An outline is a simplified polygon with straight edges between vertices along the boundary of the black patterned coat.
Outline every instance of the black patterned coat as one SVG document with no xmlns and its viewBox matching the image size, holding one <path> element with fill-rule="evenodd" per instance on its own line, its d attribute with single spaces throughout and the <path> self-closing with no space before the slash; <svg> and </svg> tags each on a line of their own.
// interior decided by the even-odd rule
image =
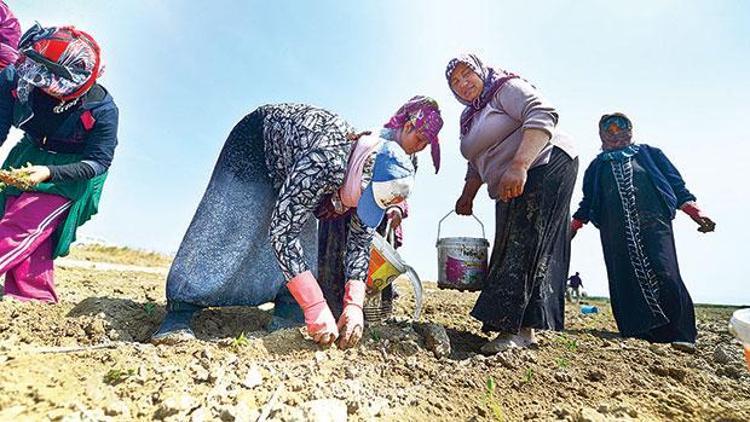
<svg viewBox="0 0 750 422">
<path fill-rule="evenodd" d="M 313 213 L 325 196 L 333 192 L 343 184 L 348 160 L 353 144 L 346 136 L 355 129 L 337 115 L 317 107 L 300 104 L 274 104 L 260 107 L 241 120 L 232 131 L 225 143 L 205 193 L 177 253 L 167 280 L 167 299 L 171 302 L 183 302 L 204 306 L 255 306 L 270 301 L 292 301 L 283 285 L 295 276 L 307 270 L 317 273 L 317 232 Z M 368 270 L 370 245 L 374 230 L 367 228 L 355 214 L 350 222 L 345 261 L 346 276 L 350 279 L 365 280 Z M 371 177 L 363 174 L 365 182 Z"/>
</svg>

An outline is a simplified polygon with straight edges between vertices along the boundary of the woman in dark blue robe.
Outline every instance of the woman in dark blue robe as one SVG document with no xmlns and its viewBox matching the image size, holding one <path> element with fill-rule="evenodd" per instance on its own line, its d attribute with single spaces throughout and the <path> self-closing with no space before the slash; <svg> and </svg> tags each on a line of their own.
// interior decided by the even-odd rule
<svg viewBox="0 0 750 422">
<path fill-rule="evenodd" d="M 601 117 L 599 128 L 603 151 L 591 162 L 584 175 L 584 196 L 572 222 L 573 234 L 589 221 L 599 229 L 608 275 L 612 310 L 621 336 L 639 338 L 658 343 L 672 343 L 677 349 L 693 351 L 695 347 L 696 331 L 693 303 L 680 274 L 673 235 L 672 221 L 679 208 L 699 224 L 699 231 L 706 233 L 714 230 L 716 224 L 697 207 L 695 196 L 690 193 L 678 171 L 661 150 L 645 144 L 633 144 L 632 139 L 632 123 L 624 114 L 616 113 Z"/>
</svg>

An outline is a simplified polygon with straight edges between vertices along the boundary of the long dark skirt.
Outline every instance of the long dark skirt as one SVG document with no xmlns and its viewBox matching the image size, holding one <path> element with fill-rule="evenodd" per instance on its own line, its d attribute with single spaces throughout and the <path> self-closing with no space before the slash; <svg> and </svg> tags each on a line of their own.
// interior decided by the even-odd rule
<svg viewBox="0 0 750 422">
<path fill-rule="evenodd" d="M 523 327 L 528 328 L 562 330 L 564 326 L 564 294 L 570 259 L 570 202 L 577 175 L 578 159 L 572 159 L 560 149 L 555 148 L 548 164 L 529 170 L 523 195 L 507 203 L 498 200 L 496 207 L 496 234 L 486 284 L 480 295 L 471 315 L 483 322 L 483 330 L 516 333 Z"/>
<path fill-rule="evenodd" d="M 696 337 L 695 319 L 692 301 L 680 275 L 671 220 L 663 201 L 644 168 L 639 165 L 637 159 L 627 159 L 622 162 L 611 162 L 605 166 L 601 176 L 602 202 L 600 233 L 608 275 L 612 310 L 621 334 L 627 337 L 636 337 L 655 342 L 671 342 L 675 341 L 694 342 Z"/>
<path fill-rule="evenodd" d="M 318 265 L 319 275 L 318 280 L 327 302 L 335 317 L 338 318 L 343 309 L 344 286 L 346 282 L 344 265 L 345 261 L 348 227 L 351 217 L 347 216 L 336 220 L 320 221 L 318 227 Z M 381 300 L 388 302 L 393 301 L 393 291 L 390 285 L 382 291 Z M 377 230 L 381 235 L 385 235 L 385 221 Z"/>
<path fill-rule="evenodd" d="M 287 289 L 270 242 L 268 233 L 271 215 L 278 195 L 268 174 L 263 150 L 262 125 L 263 116 L 256 110 L 244 118 L 231 132 L 221 153 L 206 191 L 176 255 L 167 279 L 167 298 L 170 303 L 178 302 L 201 306 L 255 306 L 271 301 L 279 303 L 294 303 Z M 317 240 L 314 218 L 303 230 L 301 241 L 314 273 L 317 262 Z"/>
</svg>

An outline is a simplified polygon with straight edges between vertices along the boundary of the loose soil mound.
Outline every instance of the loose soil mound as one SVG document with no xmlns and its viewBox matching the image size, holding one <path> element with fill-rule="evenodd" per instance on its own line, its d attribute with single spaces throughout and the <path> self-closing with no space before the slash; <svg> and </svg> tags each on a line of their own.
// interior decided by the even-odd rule
<svg viewBox="0 0 750 422">
<path fill-rule="evenodd" d="M 667 346 L 619 338 L 607 302 L 594 302 L 602 312 L 594 315 L 581 315 L 573 304 L 568 308 L 566 333 L 542 332 L 539 349 L 513 350 L 488 358 L 477 353 L 487 337 L 479 331 L 480 325 L 468 315 L 477 294 L 435 290 L 434 284 L 427 283 L 425 308 L 419 325 L 408 322 L 413 303 L 407 283 L 397 283 L 402 294 L 393 321 L 368 328 L 362 345 L 351 350 L 321 349 L 305 339 L 297 328 L 269 334 L 262 330 L 270 312 L 254 309 L 205 310 L 194 322 L 199 341 L 175 346 L 155 346 L 145 343 L 164 315 L 164 281 L 162 276 L 144 273 L 71 269 L 57 271 L 61 303 L 55 306 L 0 300 L 0 421 L 9 420 L 255 420 L 265 411 L 272 420 L 300 420 L 330 417 L 334 420 L 519 420 L 523 419 L 585 421 L 608 420 L 709 420 L 750 421 L 750 373 L 745 369 L 740 346 L 725 329 L 732 308 L 698 307 L 700 342 L 697 354 L 681 353 Z M 426 322 L 439 324 L 446 328 L 452 347 L 450 355 L 437 359 L 422 336 Z M 149 265 L 137 260 L 128 264 Z"/>
</svg>

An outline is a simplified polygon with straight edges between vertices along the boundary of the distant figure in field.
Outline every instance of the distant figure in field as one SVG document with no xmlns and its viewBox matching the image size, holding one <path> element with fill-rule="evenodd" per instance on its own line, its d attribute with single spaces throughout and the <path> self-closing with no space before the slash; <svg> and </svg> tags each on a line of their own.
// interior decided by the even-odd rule
<svg viewBox="0 0 750 422">
<path fill-rule="evenodd" d="M 673 234 L 672 221 L 678 209 L 689 215 L 699 226 L 698 231 L 705 233 L 714 231 L 715 223 L 703 213 L 696 203 L 696 197 L 688 191 L 679 172 L 662 151 L 646 144 L 634 144 L 632 138 L 632 122 L 624 114 L 615 113 L 602 116 L 599 123 L 599 131 L 603 150 L 591 163 L 585 173 L 583 184 L 583 198 L 571 224 L 574 233 L 590 220 L 599 230 L 608 275 L 612 310 L 621 334 L 626 337 L 638 337 L 652 342 L 671 343 L 677 349 L 691 351 L 695 349 L 696 330 L 693 303 L 680 275 Z"/>
<path fill-rule="evenodd" d="M 468 163 L 463 191 L 456 203 L 455 212 L 461 215 L 472 215 L 474 197 L 485 183 L 490 197 L 495 201 L 496 217 L 496 234 L 485 285 L 470 315 L 483 322 L 483 332 L 497 332 L 496 337 L 481 348 L 484 354 L 494 354 L 511 347 L 526 347 L 536 343 L 534 329 L 562 330 L 564 325 L 565 288 L 570 259 L 569 207 L 578 169 L 578 160 L 570 138 L 557 128 L 558 112 L 531 83 L 499 68 L 486 67 L 476 55 L 463 55 L 450 61 L 445 72 L 448 83 L 457 100 L 465 107 L 460 119 L 460 151 Z"/>
<path fill-rule="evenodd" d="M 580 299 L 581 295 L 580 289 L 582 286 L 582 281 L 580 277 L 580 273 L 576 272 L 575 274 L 568 279 L 568 283 L 567 296 L 568 300 L 571 301 L 575 298 L 575 302 L 578 303 Z"/>
</svg>

